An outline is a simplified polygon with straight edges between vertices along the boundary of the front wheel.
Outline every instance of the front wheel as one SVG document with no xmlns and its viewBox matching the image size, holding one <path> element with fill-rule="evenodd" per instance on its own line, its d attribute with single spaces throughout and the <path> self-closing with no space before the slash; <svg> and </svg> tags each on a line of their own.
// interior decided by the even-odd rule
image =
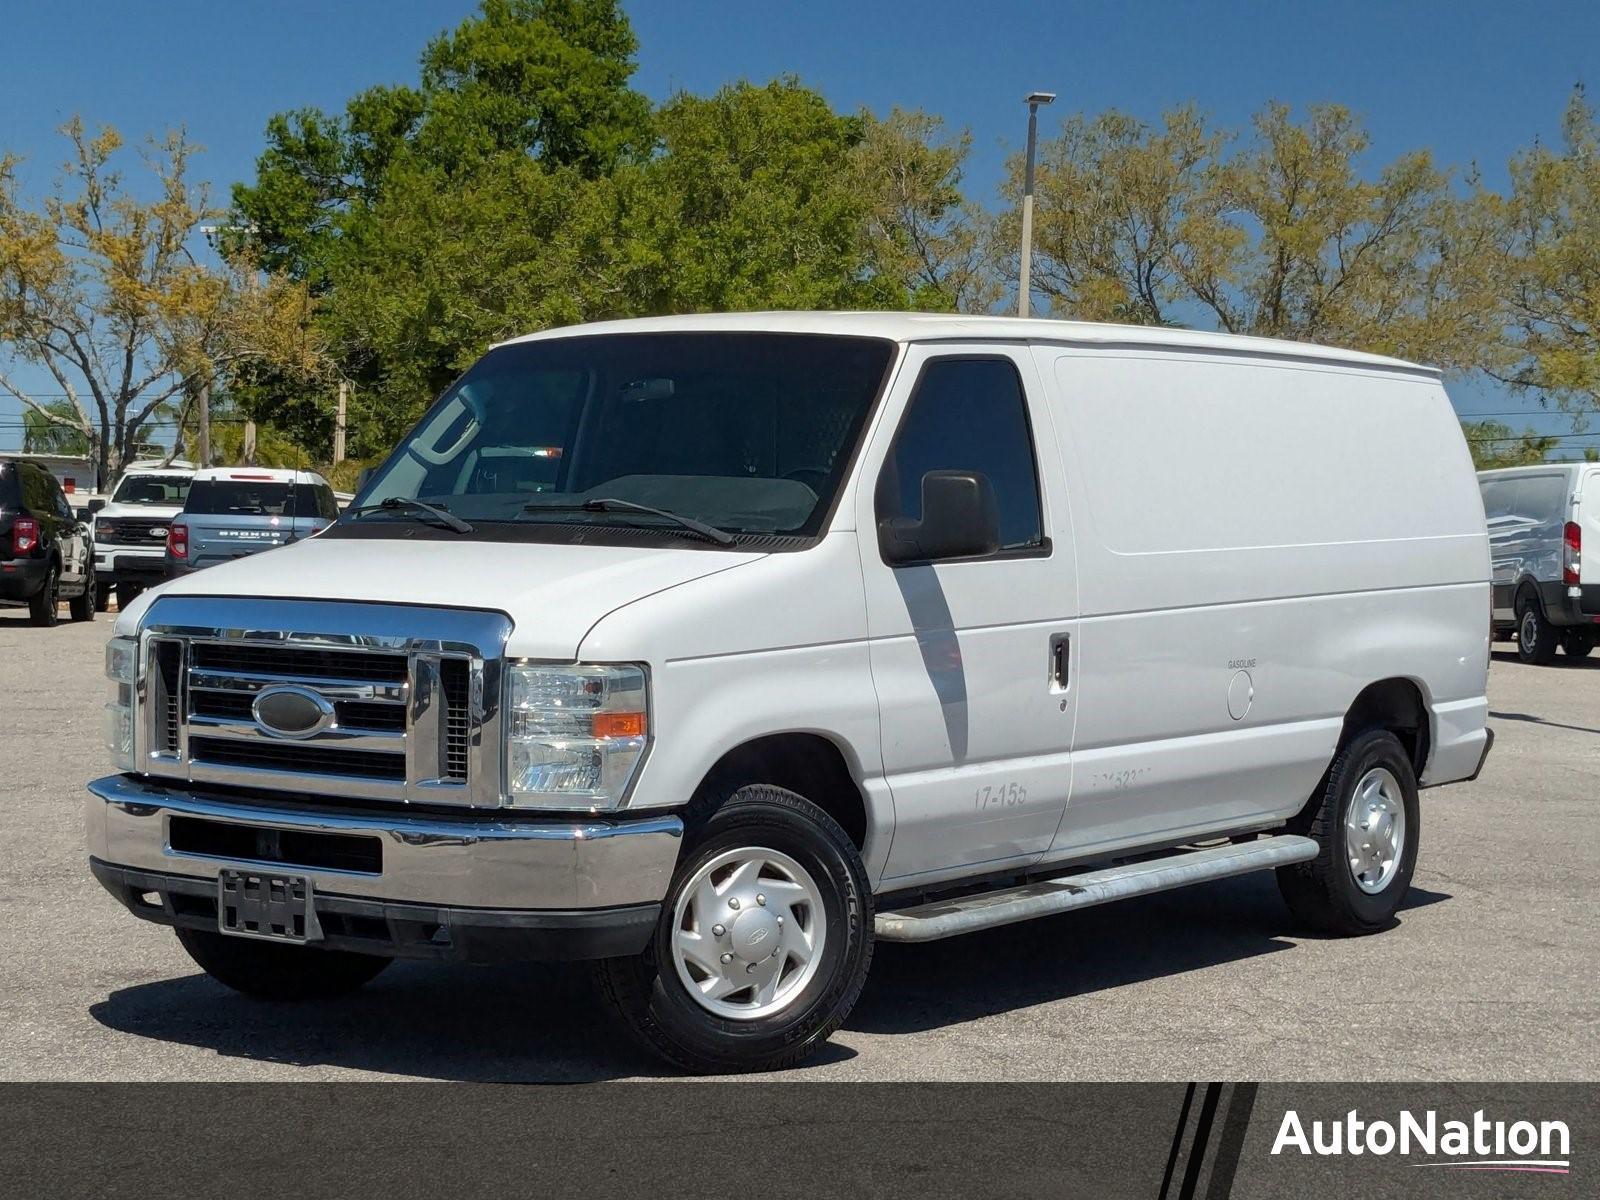
<svg viewBox="0 0 1600 1200">
<path fill-rule="evenodd" d="M 1561 647 L 1566 656 L 1576 659 L 1586 657 L 1595 647 L 1595 637 L 1591 631 L 1582 629 L 1569 629 L 1562 634 Z"/>
<path fill-rule="evenodd" d="M 839 825 L 809 800 L 779 788 L 755 784 L 738 789 L 701 823 L 675 874 L 651 945 L 637 958 L 606 960 L 598 965 L 599 988 L 642 1044 L 681 1068 L 700 1073 L 775 1070 L 791 1066 L 815 1052 L 848 1016 L 864 985 L 872 954 L 872 898 L 859 852 Z"/>
<path fill-rule="evenodd" d="M 1374 728 L 1356 736 L 1339 753 L 1324 780 L 1322 791 L 1294 832 L 1303 832 L 1320 844 L 1316 859 L 1276 870 L 1281 893 L 1296 919 L 1308 928 L 1341 935 L 1357 935 L 1379 931 L 1392 920 L 1410 884 L 1419 845 L 1420 808 L 1414 771 L 1406 750 L 1393 733 Z"/>
<path fill-rule="evenodd" d="M 208 975 L 237 992 L 259 999 L 287 1002 L 326 999 L 356 991 L 389 965 L 390 959 L 373 955 L 270 942 L 227 935 L 217 932 L 179 927 L 174 931 L 186 952 Z"/>
<path fill-rule="evenodd" d="M 98 586 L 92 566 L 90 566 L 83 593 L 69 601 L 69 610 L 72 620 L 76 622 L 93 621 L 97 611 L 96 601 Z"/>
</svg>

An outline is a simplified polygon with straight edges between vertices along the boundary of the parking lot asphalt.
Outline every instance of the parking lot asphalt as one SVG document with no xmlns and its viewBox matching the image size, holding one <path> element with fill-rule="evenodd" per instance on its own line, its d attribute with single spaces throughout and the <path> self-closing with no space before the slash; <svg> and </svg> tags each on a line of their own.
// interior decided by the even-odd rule
<svg viewBox="0 0 1600 1200">
<path fill-rule="evenodd" d="M 1592 1080 L 1600 1077 L 1600 825 L 1600 658 L 1536 669 L 1497 651 L 1488 688 L 1497 744 L 1479 781 L 1424 793 L 1421 853 L 1412 893 L 1394 928 L 1347 941 L 1296 935 L 1269 876 L 1251 876 L 925 945 L 880 945 L 865 993 L 846 1026 L 817 1058 L 784 1078 L 843 1080 Z M 0 1078 L 61 1080 L 320 1079 L 600 1080 L 659 1075 L 661 1069 L 609 1023 L 582 967 L 449 968 L 398 963 L 355 998 L 280 1007 L 240 998 L 200 974 L 168 931 L 133 919 L 87 875 L 81 823 L 85 780 L 105 771 L 101 742 L 102 650 L 111 620 L 36 630 L 21 609 L 0 609 L 0 882 Z"/>
</svg>

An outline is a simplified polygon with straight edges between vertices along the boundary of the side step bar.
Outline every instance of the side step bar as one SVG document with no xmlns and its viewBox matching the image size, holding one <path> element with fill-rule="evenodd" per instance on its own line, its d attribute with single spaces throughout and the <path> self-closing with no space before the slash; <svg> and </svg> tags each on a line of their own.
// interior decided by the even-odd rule
<svg viewBox="0 0 1600 1200">
<path fill-rule="evenodd" d="M 1320 847 L 1310 837 L 1280 835 L 1246 842 L 1172 854 L 1165 857 L 948 900 L 937 901 L 898 912 L 879 912 L 875 920 L 876 937 L 887 941 L 908 942 L 928 941 L 1137 896 L 1315 859 Z"/>
</svg>

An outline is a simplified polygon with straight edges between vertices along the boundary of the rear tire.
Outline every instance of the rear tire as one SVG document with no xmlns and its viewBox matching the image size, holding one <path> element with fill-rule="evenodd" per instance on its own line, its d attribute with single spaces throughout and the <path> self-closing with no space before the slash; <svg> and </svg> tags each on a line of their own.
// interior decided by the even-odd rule
<svg viewBox="0 0 1600 1200">
<path fill-rule="evenodd" d="M 740 787 L 703 817 L 690 813 L 691 843 L 682 855 L 650 946 L 640 957 L 604 960 L 595 969 L 600 990 L 632 1034 L 648 1049 L 684 1070 L 699 1073 L 770 1071 L 792 1066 L 815 1052 L 847 1018 L 863 988 L 872 956 L 873 901 L 859 852 L 843 829 L 816 805 L 794 793 L 764 784 Z"/>
<path fill-rule="evenodd" d="M 96 603 L 98 588 L 93 568 L 90 567 L 83 592 L 69 602 L 69 611 L 73 622 L 93 621 L 97 610 Z"/>
<path fill-rule="evenodd" d="M 1518 603 L 1518 652 L 1522 661 L 1534 665 L 1548 665 L 1554 660 L 1558 647 L 1558 631 L 1546 618 L 1538 599 L 1530 592 L 1523 594 Z"/>
<path fill-rule="evenodd" d="M 59 614 L 59 567 L 52 562 L 48 568 L 44 582 L 40 590 L 29 602 L 30 618 L 33 625 L 41 627 L 53 627 L 58 624 Z"/>
<path fill-rule="evenodd" d="M 175 930 L 179 942 L 205 973 L 235 991 L 254 998 L 278 1002 L 293 1002 L 326 999 L 351 993 L 363 986 L 389 965 L 389 958 L 350 952 L 268 942 L 180 927 Z"/>
<path fill-rule="evenodd" d="M 1316 801 L 1289 830 L 1317 840 L 1320 852 L 1314 860 L 1276 870 L 1280 891 L 1295 919 L 1309 929 L 1344 936 L 1363 935 L 1381 930 L 1391 922 L 1410 885 L 1419 844 L 1420 812 L 1415 774 L 1408 753 L 1393 732 L 1373 728 L 1358 735 L 1340 750 L 1329 770 Z M 1396 851 L 1385 858 L 1385 845 Z"/>
<path fill-rule="evenodd" d="M 1561 649 L 1568 658 L 1581 659 L 1590 654 L 1595 645 L 1595 635 L 1588 630 L 1570 629 L 1563 632 L 1561 642 Z"/>
</svg>

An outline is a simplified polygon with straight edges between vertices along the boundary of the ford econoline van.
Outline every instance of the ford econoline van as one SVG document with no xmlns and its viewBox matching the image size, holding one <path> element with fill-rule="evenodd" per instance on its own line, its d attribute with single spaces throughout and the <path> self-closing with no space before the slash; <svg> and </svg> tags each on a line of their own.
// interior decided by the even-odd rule
<svg viewBox="0 0 1600 1200">
<path fill-rule="evenodd" d="M 1436 371 L 1349 351 L 1180 331 L 999 318 L 791 313 L 661 318 L 556 329 L 495 347 L 444 394 L 320 537 L 175 581 L 120 614 L 107 654 L 110 775 L 89 785 L 90 868 L 137 917 L 169 926 L 204 970 L 242 993 L 287 1001 L 353 991 L 398 956 L 472 963 L 510 958 L 595 959 L 602 992 L 642 1042 L 687 1070 L 780 1068 L 812 1053 L 851 1012 L 878 941 L 926 941 L 1243 872 L 1274 870 L 1294 923 L 1342 935 L 1392 925 L 1419 857 L 1422 789 L 1474 778 L 1487 754 L 1489 555 L 1476 475 Z"/>
<path fill-rule="evenodd" d="M 1519 655 L 1526 662 L 1549 665 L 1560 648 L 1569 658 L 1587 657 L 1600 635 L 1600 463 L 1573 462 L 1481 472 L 1479 476 L 1489 536 L 1493 579 L 1493 619 L 1497 637 L 1516 636 Z M 1591 548 L 1588 564 L 1582 559 L 1585 540 Z"/>
</svg>

